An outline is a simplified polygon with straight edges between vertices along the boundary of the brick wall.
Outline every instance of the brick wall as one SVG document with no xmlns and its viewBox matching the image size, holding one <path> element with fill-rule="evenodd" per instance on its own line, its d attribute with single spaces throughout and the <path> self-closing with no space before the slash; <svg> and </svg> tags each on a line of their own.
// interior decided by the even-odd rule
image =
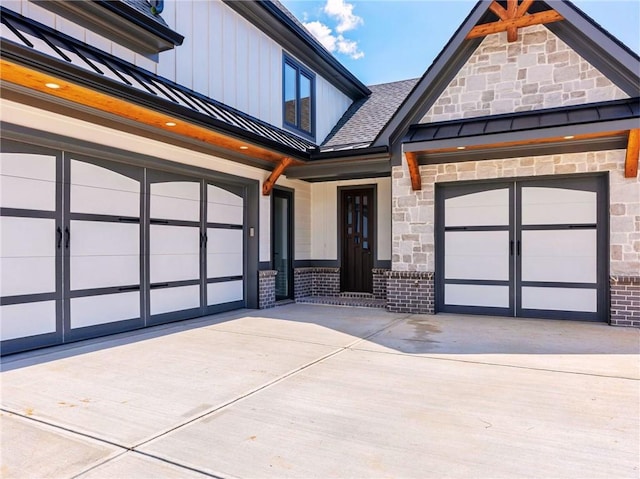
<svg viewBox="0 0 640 479">
<path fill-rule="evenodd" d="M 340 292 L 340 268 L 325 268 L 309 267 L 307 268 L 296 268 L 294 271 L 294 295 L 295 299 L 311 296 L 337 296 Z"/>
<path fill-rule="evenodd" d="M 544 26 L 539 25 L 519 29 L 518 41 L 511 43 L 506 42 L 506 32 L 488 35 L 420 122 L 425 123 L 473 117 L 603 101 L 629 97 L 627 95 Z"/>
<path fill-rule="evenodd" d="M 387 277 L 386 275 L 389 270 L 385 269 L 374 268 L 372 271 L 373 281 L 373 294 L 375 299 L 386 300 L 387 296 Z"/>
<path fill-rule="evenodd" d="M 610 281 L 611 305 L 611 316 L 610 321 L 612 325 L 640 327 L 640 276 L 631 277 L 619 276 L 612 276 Z"/>
<path fill-rule="evenodd" d="M 387 310 L 391 312 L 432 314 L 434 313 L 435 299 L 434 276 L 432 272 L 387 271 L 386 275 L 387 281 Z"/>
<path fill-rule="evenodd" d="M 273 270 L 258 271 L 259 287 L 259 309 L 267 309 L 275 306 L 276 296 L 276 281 L 277 271 Z"/>
</svg>

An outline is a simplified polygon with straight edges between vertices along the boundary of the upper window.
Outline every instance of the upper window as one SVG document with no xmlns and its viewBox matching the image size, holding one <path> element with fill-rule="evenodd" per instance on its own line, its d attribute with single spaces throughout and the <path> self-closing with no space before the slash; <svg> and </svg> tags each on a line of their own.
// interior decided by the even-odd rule
<svg viewBox="0 0 640 479">
<path fill-rule="evenodd" d="M 313 73 L 289 57 L 285 56 L 283 78 L 284 88 L 283 113 L 284 125 L 301 133 L 310 137 L 314 136 L 315 83 Z"/>
</svg>

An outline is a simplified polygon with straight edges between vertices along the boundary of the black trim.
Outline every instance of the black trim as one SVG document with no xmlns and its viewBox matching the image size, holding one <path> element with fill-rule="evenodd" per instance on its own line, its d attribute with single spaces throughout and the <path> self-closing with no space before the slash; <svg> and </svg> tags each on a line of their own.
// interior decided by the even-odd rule
<svg viewBox="0 0 640 479">
<path fill-rule="evenodd" d="M 340 268 L 340 260 L 295 260 L 294 263 L 294 269 L 297 268 Z"/>
</svg>

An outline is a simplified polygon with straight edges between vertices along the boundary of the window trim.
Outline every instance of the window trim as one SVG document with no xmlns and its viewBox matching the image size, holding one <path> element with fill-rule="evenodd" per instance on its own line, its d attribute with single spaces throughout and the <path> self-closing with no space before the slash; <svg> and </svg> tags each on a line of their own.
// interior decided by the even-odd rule
<svg viewBox="0 0 640 479">
<path fill-rule="evenodd" d="M 315 113 L 316 111 L 316 75 L 310 70 L 293 58 L 285 53 L 283 55 L 282 78 L 282 115 L 283 127 L 307 139 L 315 141 L 316 117 Z M 294 124 L 287 121 L 286 114 L 286 83 L 285 79 L 287 66 L 296 71 L 296 96 L 295 100 L 296 108 L 296 123 Z M 301 101 L 300 94 L 301 84 L 300 79 L 302 75 L 310 81 L 310 94 L 311 98 L 310 107 L 310 131 L 304 130 L 301 126 L 301 116 L 302 110 L 300 107 Z"/>
</svg>

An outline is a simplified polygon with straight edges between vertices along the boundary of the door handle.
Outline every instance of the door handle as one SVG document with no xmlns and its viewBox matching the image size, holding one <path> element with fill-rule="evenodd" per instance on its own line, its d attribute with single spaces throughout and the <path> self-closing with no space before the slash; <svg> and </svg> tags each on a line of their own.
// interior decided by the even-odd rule
<svg viewBox="0 0 640 479">
<path fill-rule="evenodd" d="M 62 240 L 63 235 L 62 230 L 60 227 L 57 227 L 56 231 L 57 235 L 57 249 L 59 249 L 61 248 Z"/>
<path fill-rule="evenodd" d="M 70 232 L 69 227 L 65 227 L 65 249 L 68 249 L 70 244 Z"/>
<path fill-rule="evenodd" d="M 509 247 L 510 256 L 513 256 L 514 252 L 514 241 L 512 240 L 510 240 Z"/>
</svg>

